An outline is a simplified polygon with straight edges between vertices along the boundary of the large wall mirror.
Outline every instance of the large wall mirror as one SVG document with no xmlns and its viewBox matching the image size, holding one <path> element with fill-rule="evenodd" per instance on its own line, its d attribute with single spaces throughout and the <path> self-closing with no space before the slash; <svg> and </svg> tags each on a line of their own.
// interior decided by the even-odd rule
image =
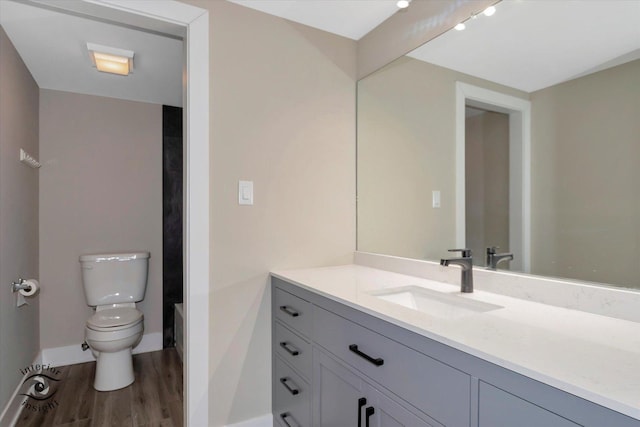
<svg viewBox="0 0 640 427">
<path fill-rule="evenodd" d="M 505 0 L 496 4 L 492 17 L 481 13 L 465 22 L 465 30 L 450 30 L 358 82 L 357 250 L 433 261 L 450 255 L 446 249 L 464 246 L 473 249 L 475 265 L 484 266 L 486 247 L 513 254 L 515 259 L 498 264 L 499 269 L 640 289 L 640 24 L 640 0 L 573 1 Z"/>
</svg>

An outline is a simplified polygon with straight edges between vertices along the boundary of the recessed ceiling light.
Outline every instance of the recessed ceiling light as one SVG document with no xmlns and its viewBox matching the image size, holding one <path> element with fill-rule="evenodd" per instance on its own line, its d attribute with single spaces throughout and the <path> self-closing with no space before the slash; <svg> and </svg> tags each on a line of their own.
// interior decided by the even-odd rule
<svg viewBox="0 0 640 427">
<path fill-rule="evenodd" d="M 95 44 L 91 43 L 87 43 L 87 48 L 93 64 L 97 69 L 98 71 L 126 76 L 133 70 L 133 62 L 134 52 L 132 51 L 105 46 Z"/>
<path fill-rule="evenodd" d="M 397 2 L 397 7 L 401 9 L 407 8 L 409 5 L 409 0 L 400 0 L 398 1 Z"/>
<path fill-rule="evenodd" d="M 485 12 L 483 12 L 485 16 L 491 16 L 496 12 L 496 8 L 494 6 L 490 6 L 483 11 Z"/>
<path fill-rule="evenodd" d="M 457 24 L 454 28 L 456 29 L 454 30 L 460 31 L 464 30 L 466 27 L 467 26 L 463 23 L 461 23 Z"/>
</svg>

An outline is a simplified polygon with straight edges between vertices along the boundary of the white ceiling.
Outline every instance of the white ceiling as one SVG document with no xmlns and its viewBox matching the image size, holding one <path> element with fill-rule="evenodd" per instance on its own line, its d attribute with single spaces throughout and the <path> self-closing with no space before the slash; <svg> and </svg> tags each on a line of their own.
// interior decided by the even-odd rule
<svg viewBox="0 0 640 427">
<path fill-rule="evenodd" d="M 602 64 L 612 66 L 631 60 L 640 58 L 640 0 L 504 0 L 496 6 L 497 12 L 491 17 L 480 16 L 467 22 L 467 28 L 463 31 L 452 30 L 416 49 L 408 56 L 525 91 L 531 92 L 602 69 Z"/>
<path fill-rule="evenodd" d="M 397 0 L 228 0 L 228 1 L 273 15 L 352 39 L 358 40 L 399 10 L 396 4 Z"/>
<path fill-rule="evenodd" d="M 537 90 L 602 68 L 601 64 L 613 65 L 640 57 L 640 0 L 503 0 L 492 17 L 482 17 L 468 21 L 466 31 L 450 31 L 409 54 L 419 59 L 529 92 Z M 115 25 L 8 0 L 0 0 L 0 22 L 41 88 L 104 96 L 177 106 L 182 106 L 182 42 L 175 38 Z M 357 40 L 398 11 L 395 0 L 228 0 L 235 3 Z M 86 46 L 88 42 L 135 51 L 134 73 L 126 77 L 97 72 L 91 65 Z"/>
<path fill-rule="evenodd" d="M 174 37 L 141 31 L 63 12 L 51 7 L 56 2 L 52 0 L 35 0 L 43 6 L 8 0 L 0 0 L 0 22 L 36 81 L 40 88 L 87 94 L 176 106 L 182 106 L 182 69 L 183 57 L 182 42 Z M 353 39 L 359 39 L 397 11 L 396 0 L 229 0 L 235 3 Z M 102 73 L 93 68 L 86 47 L 87 42 L 134 51 L 134 72 L 126 77 Z"/>
<path fill-rule="evenodd" d="M 182 107 L 182 86 L 183 52 L 182 41 L 174 38 L 123 27 L 29 5 L 6 0 L 0 0 L 0 22 L 40 88 L 87 94 Z M 87 42 L 134 51 L 134 72 L 128 76 L 120 76 L 99 72 L 93 67 L 86 46 Z"/>
</svg>

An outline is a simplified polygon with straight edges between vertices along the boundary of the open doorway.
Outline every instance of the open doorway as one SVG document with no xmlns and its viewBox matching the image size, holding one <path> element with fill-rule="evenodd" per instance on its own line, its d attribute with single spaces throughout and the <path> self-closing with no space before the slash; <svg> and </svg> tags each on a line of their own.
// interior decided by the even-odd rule
<svg viewBox="0 0 640 427">
<path fill-rule="evenodd" d="M 209 176 L 208 93 L 209 78 L 208 73 L 208 14 L 204 10 L 178 2 L 135 2 L 112 0 L 102 1 L 54 2 L 24 1 L 35 6 L 61 9 L 75 16 L 89 16 L 103 22 L 111 22 L 134 28 L 140 28 L 150 32 L 170 33 L 185 40 L 183 93 L 184 91 L 184 170 L 184 247 L 185 363 L 184 381 L 185 401 L 184 417 L 188 425 L 206 425 L 208 421 L 208 346 L 209 262 L 209 179 L 201 179 Z"/>
<path fill-rule="evenodd" d="M 510 265 L 511 269 L 526 272 L 530 270 L 530 101 L 464 83 L 456 82 L 456 243 L 458 247 L 477 246 L 475 259 L 482 260 L 485 247 L 502 245 L 508 241 L 508 250 L 515 256 Z M 490 131 L 502 141 L 491 146 L 491 152 L 479 150 L 485 136 L 468 136 L 477 140 L 467 145 L 467 120 L 478 122 L 475 127 L 491 122 L 495 127 Z M 488 163 L 479 158 L 479 154 L 493 159 Z M 487 241 L 487 222 L 493 236 Z M 468 153 L 469 149 L 481 151 Z M 473 176 L 466 177 L 469 170 Z M 489 187 L 491 194 L 485 193 Z M 467 206 L 472 201 L 475 206 Z"/>
<path fill-rule="evenodd" d="M 509 118 L 507 114 L 474 107 L 467 105 L 465 109 L 465 220 L 465 246 L 478 255 L 483 254 L 488 247 L 496 248 L 503 252 L 510 252 L 509 226 L 510 222 L 509 205 Z M 485 266 L 485 260 L 480 255 L 474 258 L 474 265 Z M 508 269 L 508 263 L 503 263 L 500 269 Z"/>
<path fill-rule="evenodd" d="M 114 21 L 127 25 L 134 25 L 153 31 L 170 31 L 182 36 L 185 44 L 184 115 L 184 165 L 185 169 L 184 196 L 185 201 L 184 216 L 184 290 L 185 312 L 184 416 L 186 425 L 208 425 L 208 375 L 202 375 L 208 372 L 209 328 L 208 322 L 209 310 L 209 180 L 201 178 L 209 176 L 209 21 L 208 11 L 179 2 L 133 2 L 113 0 L 104 0 L 99 2 L 81 2 L 68 4 L 77 13 L 89 13 L 97 17 Z"/>
</svg>

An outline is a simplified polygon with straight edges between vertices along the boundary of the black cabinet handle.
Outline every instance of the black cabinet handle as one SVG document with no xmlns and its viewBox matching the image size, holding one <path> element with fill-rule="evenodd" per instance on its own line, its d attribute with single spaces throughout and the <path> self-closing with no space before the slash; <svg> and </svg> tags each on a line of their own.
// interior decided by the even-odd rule
<svg viewBox="0 0 640 427">
<path fill-rule="evenodd" d="M 301 314 L 300 313 L 296 311 L 285 305 L 281 306 L 280 305 L 280 310 L 292 317 L 297 317 Z"/>
<path fill-rule="evenodd" d="M 293 346 L 290 344 L 286 342 L 280 342 L 279 346 L 286 350 L 289 354 L 293 356 L 297 356 L 299 355 L 299 351 Z"/>
<path fill-rule="evenodd" d="M 280 381 L 283 385 L 292 395 L 296 395 L 300 393 L 300 392 L 297 388 L 289 386 L 287 382 L 291 380 L 288 378 L 281 378 Z"/>
<path fill-rule="evenodd" d="M 381 366 L 384 364 L 384 360 L 381 358 L 374 358 L 358 350 L 358 345 L 354 344 L 350 344 L 352 345 L 349 345 L 349 350 L 368 361 L 376 366 Z"/>
<path fill-rule="evenodd" d="M 294 427 L 299 427 L 299 425 L 294 421 L 295 424 L 293 425 L 287 420 L 289 419 L 293 420 L 293 418 L 290 414 L 285 412 L 285 413 L 280 414 L 280 417 L 281 419 L 287 427 Z"/>
<path fill-rule="evenodd" d="M 358 422 L 357 427 L 362 427 L 362 409 L 367 403 L 367 402 L 366 398 L 363 397 L 358 399 Z"/>
<path fill-rule="evenodd" d="M 372 407 L 368 407 L 365 411 L 366 418 L 365 427 L 370 427 L 370 417 L 375 413 L 375 409 Z"/>
</svg>

